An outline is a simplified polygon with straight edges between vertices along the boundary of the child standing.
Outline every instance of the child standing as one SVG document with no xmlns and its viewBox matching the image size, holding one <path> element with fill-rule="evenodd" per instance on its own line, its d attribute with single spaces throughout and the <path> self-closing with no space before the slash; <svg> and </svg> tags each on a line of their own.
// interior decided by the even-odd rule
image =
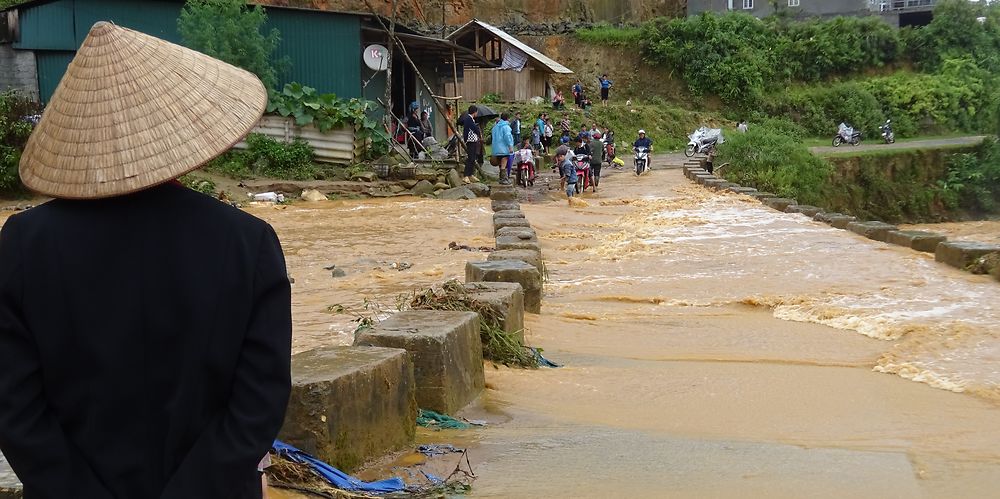
<svg viewBox="0 0 1000 499">
<path fill-rule="evenodd" d="M 578 180 L 575 166 L 568 157 L 569 149 L 565 146 L 561 146 L 556 150 L 555 159 L 560 168 L 560 172 L 562 180 L 562 185 L 565 189 L 568 200 L 575 195 L 576 184 Z"/>
<path fill-rule="evenodd" d="M 542 133 L 537 124 L 535 124 L 532 129 L 531 136 L 531 144 L 534 149 L 541 151 L 542 149 L 542 143 L 541 141 Z"/>
</svg>

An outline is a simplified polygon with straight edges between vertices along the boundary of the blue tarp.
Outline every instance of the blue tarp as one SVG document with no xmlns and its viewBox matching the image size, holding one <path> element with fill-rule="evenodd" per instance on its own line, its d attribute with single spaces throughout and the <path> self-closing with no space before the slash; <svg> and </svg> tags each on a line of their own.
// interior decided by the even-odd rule
<svg viewBox="0 0 1000 499">
<path fill-rule="evenodd" d="M 365 482 L 349 475 L 314 457 L 288 444 L 275 440 L 273 444 L 274 451 L 279 455 L 297 463 L 308 465 L 317 473 L 325 479 L 333 486 L 339 489 L 350 491 L 361 491 L 379 493 L 399 492 L 405 489 L 405 483 L 399 478 L 393 478 L 372 482 Z"/>
</svg>

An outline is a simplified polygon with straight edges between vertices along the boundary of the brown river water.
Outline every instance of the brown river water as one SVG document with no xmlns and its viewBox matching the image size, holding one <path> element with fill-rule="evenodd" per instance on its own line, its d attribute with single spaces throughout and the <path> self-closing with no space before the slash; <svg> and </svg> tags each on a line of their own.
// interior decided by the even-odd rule
<svg viewBox="0 0 1000 499">
<path fill-rule="evenodd" d="M 677 169 L 657 169 L 640 178 L 621 173 L 604 179 L 602 193 L 584 195 L 584 202 L 569 208 L 563 198 L 521 205 L 538 232 L 549 273 L 542 315 L 526 315 L 527 340 L 565 368 L 536 370 L 486 369 L 488 391 L 473 412 L 494 422 L 484 429 L 421 434 L 421 441 L 468 445 L 477 478 L 472 497 L 989 497 L 1000 495 L 1000 287 L 987 277 L 975 276 L 935 263 L 932 256 L 868 240 L 795 215 L 775 212 L 746 197 L 713 193 L 688 183 Z M 464 261 L 485 258 L 485 253 L 447 250 L 450 241 L 471 246 L 492 245 L 491 211 L 487 200 L 445 202 L 404 198 L 252 207 L 247 211 L 272 223 L 282 241 L 293 282 L 294 350 L 351 342 L 355 313 L 370 303 L 391 314 L 400 295 L 464 275 Z M 331 277 L 330 264 L 346 271 L 343 277 Z M 331 312 L 330 305 L 343 306 L 349 313 Z"/>
</svg>

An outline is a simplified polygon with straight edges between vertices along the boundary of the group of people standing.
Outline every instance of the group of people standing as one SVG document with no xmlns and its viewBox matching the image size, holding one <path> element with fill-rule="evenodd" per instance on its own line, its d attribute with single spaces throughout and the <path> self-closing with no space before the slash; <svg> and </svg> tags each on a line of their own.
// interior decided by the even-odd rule
<svg viewBox="0 0 1000 499">
<path fill-rule="evenodd" d="M 581 109 L 585 110 L 592 106 L 592 101 L 587 97 L 586 92 L 581 80 L 577 80 L 571 90 L 574 100 L 574 104 Z M 606 106 L 609 100 L 610 90 L 614 82 L 609 79 L 607 74 L 603 74 L 598 80 L 600 91 L 600 95 L 602 106 Z M 553 108 L 557 110 L 565 108 L 565 99 L 561 90 L 556 92 L 552 99 Z"/>
</svg>

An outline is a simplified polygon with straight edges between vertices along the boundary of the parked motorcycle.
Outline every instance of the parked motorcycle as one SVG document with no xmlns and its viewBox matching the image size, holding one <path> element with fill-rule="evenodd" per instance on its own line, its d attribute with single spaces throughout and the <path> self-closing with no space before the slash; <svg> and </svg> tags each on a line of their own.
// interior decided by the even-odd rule
<svg viewBox="0 0 1000 499">
<path fill-rule="evenodd" d="M 575 158 L 576 164 L 576 171 L 578 179 L 576 186 L 576 192 L 579 194 L 586 191 L 587 187 L 592 187 L 591 173 L 590 168 L 590 157 L 579 155 Z"/>
<path fill-rule="evenodd" d="M 708 150 L 719 144 L 724 143 L 724 139 L 721 129 L 710 129 L 706 127 L 701 127 L 689 136 L 689 142 L 685 150 L 685 155 L 690 158 L 696 154 L 707 153 Z"/>
<path fill-rule="evenodd" d="M 635 149 L 635 156 L 634 160 L 635 168 L 635 175 L 642 175 L 648 168 L 649 156 L 649 149 L 644 147 L 640 147 Z"/>
<path fill-rule="evenodd" d="M 845 123 L 841 123 L 838 128 L 838 132 L 833 139 L 832 143 L 834 147 L 838 147 L 843 143 L 848 143 L 855 146 L 860 145 L 862 140 L 862 133 L 856 130 L 852 127 L 847 126 Z"/>
<path fill-rule="evenodd" d="M 885 144 L 891 144 L 895 142 L 894 133 L 891 127 L 891 120 L 888 120 L 882 125 L 881 130 L 882 131 L 881 135 Z"/>
</svg>

